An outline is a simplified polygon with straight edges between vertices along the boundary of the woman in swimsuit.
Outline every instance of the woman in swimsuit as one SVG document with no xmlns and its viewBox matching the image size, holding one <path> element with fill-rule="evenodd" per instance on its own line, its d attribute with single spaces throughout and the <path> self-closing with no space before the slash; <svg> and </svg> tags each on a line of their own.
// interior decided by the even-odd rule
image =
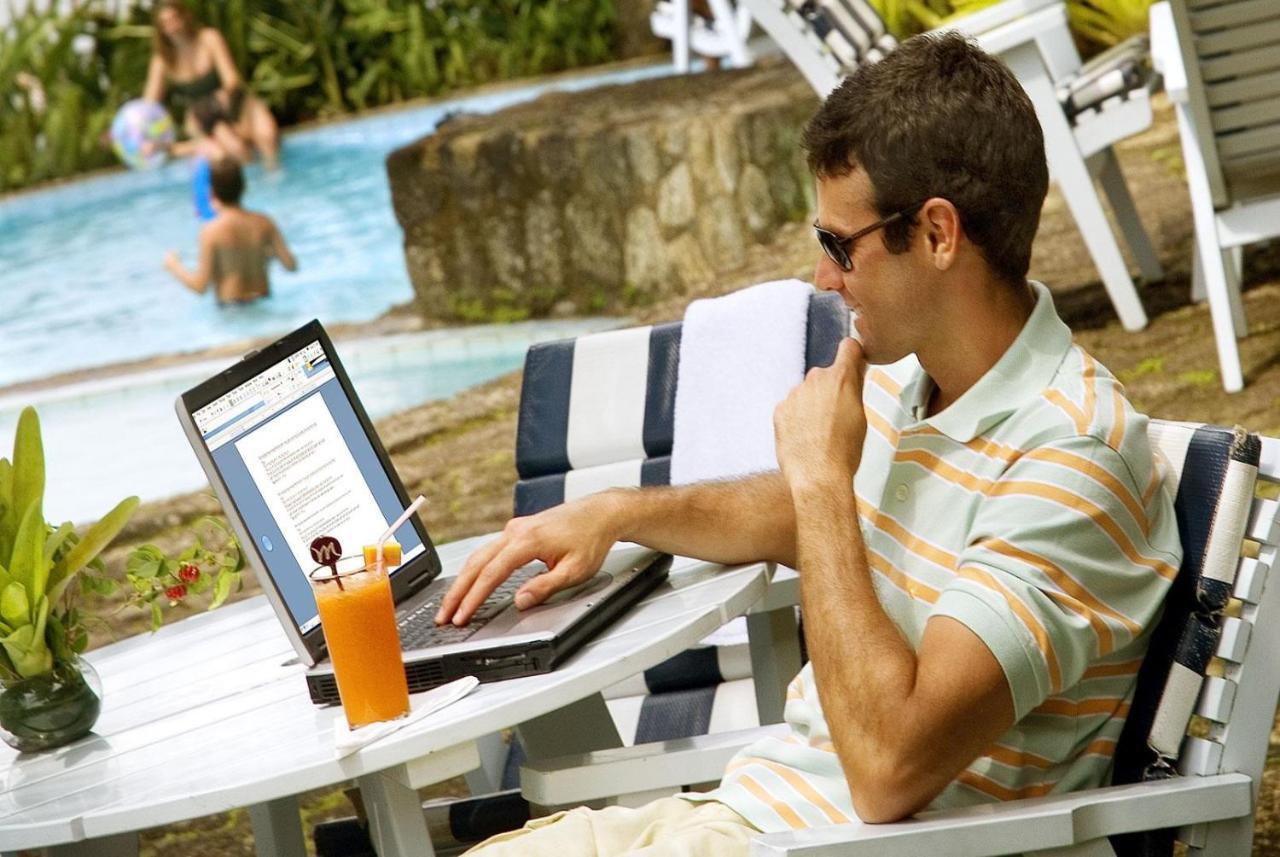
<svg viewBox="0 0 1280 857">
<path fill-rule="evenodd" d="M 216 217 L 202 228 L 199 239 L 199 258 L 195 272 L 186 271 L 175 252 L 170 252 L 165 259 L 165 268 L 188 288 L 201 295 L 206 291 L 210 282 L 214 282 L 218 303 L 243 303 L 266 297 L 270 291 L 268 272 L 269 262 L 274 255 L 288 271 L 297 271 L 297 262 L 274 221 L 265 215 L 243 209 L 239 204 L 245 186 L 240 164 L 230 158 L 211 164 L 210 181 Z"/>
<path fill-rule="evenodd" d="M 212 140 L 215 157 L 229 156 L 245 164 L 251 159 L 255 148 L 269 166 L 274 166 L 278 153 L 278 130 L 274 119 L 263 103 L 246 91 L 223 36 L 214 28 L 201 26 L 182 0 L 160 0 L 155 4 L 153 48 L 144 94 L 144 99 L 160 102 L 167 93 L 175 104 L 186 109 L 186 126 L 190 137 Z"/>
</svg>

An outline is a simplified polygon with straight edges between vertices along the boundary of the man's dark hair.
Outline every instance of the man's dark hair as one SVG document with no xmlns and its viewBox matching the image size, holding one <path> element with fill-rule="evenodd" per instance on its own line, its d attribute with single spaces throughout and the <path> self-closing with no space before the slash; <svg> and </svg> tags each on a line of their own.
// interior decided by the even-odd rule
<svg viewBox="0 0 1280 857">
<path fill-rule="evenodd" d="M 212 195 L 221 202 L 228 205 L 238 205 L 245 189 L 245 182 L 242 170 L 238 162 L 229 158 L 224 158 L 213 162 L 210 166 L 210 183 Z"/>
<path fill-rule="evenodd" d="M 884 217 L 935 196 L 949 200 L 958 209 L 964 230 L 999 278 L 1020 284 L 1028 273 L 1030 254 L 1048 184 L 1043 135 L 1029 97 L 1006 66 L 957 34 L 921 35 L 906 40 L 881 61 L 858 67 L 827 99 L 805 129 L 803 141 L 810 168 L 818 178 L 838 178 L 861 166 L 874 188 L 876 209 Z M 891 253 L 904 252 L 908 245 L 913 221 L 899 221 L 884 229 L 884 244 Z"/>
</svg>

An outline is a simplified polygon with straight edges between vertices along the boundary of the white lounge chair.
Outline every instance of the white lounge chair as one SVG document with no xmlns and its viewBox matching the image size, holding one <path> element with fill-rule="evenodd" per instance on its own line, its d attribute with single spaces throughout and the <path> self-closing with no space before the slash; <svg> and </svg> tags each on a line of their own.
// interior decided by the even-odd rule
<svg viewBox="0 0 1280 857">
<path fill-rule="evenodd" d="M 690 15 L 689 0 L 659 0 L 650 16 L 650 27 L 655 36 L 671 41 L 674 67 L 680 73 L 689 72 L 691 51 L 705 57 L 717 59 L 728 59 L 734 67 L 750 66 L 753 59 L 747 43 L 752 24 L 751 14 L 745 5 L 731 6 L 728 0 L 707 0 L 714 17 L 710 21 Z"/>
<path fill-rule="evenodd" d="M 1059 0 L 1005 0 L 945 26 L 973 36 L 987 51 L 1001 56 L 1012 68 L 1031 97 L 1044 130 L 1049 167 L 1080 230 L 1122 324 L 1131 331 L 1143 328 L 1148 320 L 1093 183 L 1100 181 L 1142 276 L 1149 281 L 1163 279 L 1163 270 L 1140 220 L 1111 147 L 1117 141 L 1145 129 L 1153 122 L 1149 96 L 1154 82 L 1148 79 L 1111 90 L 1096 84 L 1126 79 L 1083 67 L 1069 29 L 1065 8 Z M 739 5 L 772 38 L 823 98 L 858 64 L 877 60 L 897 44 L 867 0 L 739 0 Z M 1078 99 L 1089 91 L 1100 97 L 1085 104 Z"/>
<path fill-rule="evenodd" d="M 1280 5 L 1271 0 L 1174 0 L 1153 5 L 1150 12 L 1153 60 L 1161 73 L 1176 113 L 1195 226 L 1196 283 L 1201 280 L 1210 305 L 1223 385 L 1228 392 L 1240 391 L 1244 381 L 1236 340 L 1248 333 L 1240 291 L 1243 246 L 1280 236 Z"/>
<path fill-rule="evenodd" d="M 944 854 L 955 857 L 1040 853 L 1057 857 L 1092 857 L 1131 853 L 1133 839 L 1117 839 L 1118 852 L 1107 837 L 1150 834 L 1149 844 L 1172 847 L 1172 828 L 1192 852 L 1227 857 L 1246 857 L 1251 853 L 1253 814 L 1280 692 L 1280 586 L 1268 585 L 1280 551 L 1280 501 L 1255 497 L 1255 478 L 1280 484 L 1280 440 L 1209 427 L 1151 421 L 1152 440 L 1174 467 L 1179 527 L 1187 554 L 1139 679 L 1139 689 L 1117 755 L 1117 779 L 1128 783 L 1070 794 L 932 813 L 894 824 L 827 827 L 760 836 L 752 845 L 752 855 L 886 857 Z M 691 784 L 717 780 L 730 756 L 762 735 L 761 730 L 746 730 L 541 761 L 521 768 L 522 791 L 532 803 L 544 805 L 581 804 L 605 799 L 626 805 Z"/>
</svg>

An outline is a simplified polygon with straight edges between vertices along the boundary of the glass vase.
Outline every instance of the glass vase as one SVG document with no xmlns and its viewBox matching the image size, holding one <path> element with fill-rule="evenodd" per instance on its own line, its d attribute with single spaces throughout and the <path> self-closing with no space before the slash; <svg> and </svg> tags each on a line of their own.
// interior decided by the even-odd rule
<svg viewBox="0 0 1280 857">
<path fill-rule="evenodd" d="M 0 739 L 21 752 L 35 752 L 61 746 L 89 734 L 101 711 L 101 683 L 97 673 L 87 660 L 78 659 L 73 661 L 58 663 L 47 673 L 0 686 Z"/>
</svg>

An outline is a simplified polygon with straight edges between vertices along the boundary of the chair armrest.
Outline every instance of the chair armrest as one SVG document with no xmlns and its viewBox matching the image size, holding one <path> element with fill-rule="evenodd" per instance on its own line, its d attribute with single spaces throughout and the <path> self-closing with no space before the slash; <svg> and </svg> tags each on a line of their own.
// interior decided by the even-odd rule
<svg viewBox="0 0 1280 857">
<path fill-rule="evenodd" d="M 966 34 L 976 36 L 1046 7 L 1061 2 L 1061 0 L 1002 0 L 995 4 L 971 13 L 955 17 L 947 21 L 943 28 L 953 29 Z"/>
<path fill-rule="evenodd" d="M 1151 55 L 1153 67 L 1162 75 L 1165 90 L 1171 101 L 1185 104 L 1188 98 L 1187 87 L 1187 74 L 1177 37 L 1171 8 L 1168 2 L 1159 2 L 1152 5 L 1149 10 Z"/>
<path fill-rule="evenodd" d="M 1159 829 L 1247 816 L 1252 813 L 1252 782 L 1244 774 L 1224 774 L 1207 777 L 1179 777 L 1162 781 L 1110 787 L 1049 797 L 927 813 L 908 821 L 879 825 L 842 825 L 760 836 L 751 843 L 751 857 L 917 857 L 922 854 L 946 854 L 950 857 L 991 857 L 1067 847 L 1118 833 Z"/>
<path fill-rule="evenodd" d="M 790 729 L 784 723 L 769 726 L 556 757 L 526 764 L 520 768 L 521 792 L 531 803 L 547 806 L 578 804 L 629 793 L 669 788 L 674 791 L 685 785 L 721 780 L 728 761 L 742 748 L 764 737 L 786 735 Z"/>
</svg>

